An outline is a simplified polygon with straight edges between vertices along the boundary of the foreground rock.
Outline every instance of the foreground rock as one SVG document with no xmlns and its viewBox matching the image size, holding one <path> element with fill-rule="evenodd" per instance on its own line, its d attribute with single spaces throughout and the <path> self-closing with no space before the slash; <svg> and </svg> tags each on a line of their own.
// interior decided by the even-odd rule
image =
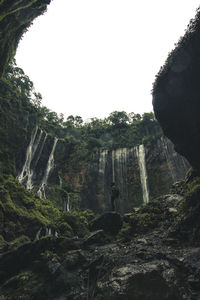
<svg viewBox="0 0 200 300">
<path fill-rule="evenodd" d="M 85 300 L 89 299 L 100 300 L 138 300 L 143 299 L 147 300 L 158 299 L 177 300 L 181 299 L 194 300 L 200 299 L 200 289 L 199 285 L 200 273 L 200 243 L 195 245 L 185 240 L 179 239 L 178 235 L 171 236 L 171 226 L 178 215 L 180 206 L 184 204 L 184 198 L 179 195 L 167 195 L 157 199 L 133 213 L 126 216 L 123 227 L 117 237 L 107 236 L 102 229 L 92 233 L 84 238 L 68 238 L 44 237 L 32 243 L 28 243 L 11 252 L 3 254 L 0 258 L 0 295 L 5 300 L 29 299 L 34 300 Z M 180 227 L 175 227 L 177 234 Z"/>
<path fill-rule="evenodd" d="M 90 230 L 93 231 L 102 229 L 106 233 L 116 235 L 120 230 L 122 226 L 122 220 L 120 214 L 115 212 L 109 212 L 105 213 L 91 221 L 90 226 Z"/>
</svg>

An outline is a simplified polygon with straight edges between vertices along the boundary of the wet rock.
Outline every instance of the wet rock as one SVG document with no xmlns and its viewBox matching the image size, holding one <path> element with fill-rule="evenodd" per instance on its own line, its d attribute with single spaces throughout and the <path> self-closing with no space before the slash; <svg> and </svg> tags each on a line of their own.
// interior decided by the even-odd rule
<svg viewBox="0 0 200 300">
<path fill-rule="evenodd" d="M 105 234 L 103 230 L 98 230 L 94 232 L 93 232 L 87 237 L 86 237 L 84 241 L 84 245 L 86 246 L 94 244 L 98 244 L 102 243 L 105 239 Z"/>
<path fill-rule="evenodd" d="M 85 255 L 83 251 L 81 250 L 74 250 L 72 251 L 68 251 L 63 262 L 62 261 L 62 265 L 65 269 L 72 270 L 70 269 L 80 268 L 86 261 Z"/>
<path fill-rule="evenodd" d="M 148 263 L 141 265 L 129 264 L 119 268 L 115 268 L 112 272 L 108 282 L 99 284 L 99 288 L 106 291 L 104 299 L 113 299 L 120 300 L 125 299 L 130 300 L 149 299 L 169 299 L 173 300 L 177 299 L 181 299 L 178 294 L 177 291 L 168 285 L 167 281 L 162 277 L 162 271 L 163 265 L 168 265 L 168 263 L 163 261 L 164 262 L 153 261 L 155 262 Z M 111 295 L 108 297 L 109 293 Z"/>
<path fill-rule="evenodd" d="M 200 248 L 194 248 L 192 249 L 191 249 L 189 253 L 185 256 L 184 260 L 185 264 L 194 270 L 195 272 L 196 273 L 200 275 Z"/>
<path fill-rule="evenodd" d="M 195 20 L 192 20 L 185 35 L 181 38 L 176 47 L 170 54 L 165 64 L 160 71 L 155 82 L 153 92 L 153 104 L 156 117 L 161 125 L 165 135 L 174 143 L 177 152 L 186 157 L 193 167 L 199 171 L 200 171 L 200 158 L 199 154 L 200 148 L 200 123 L 199 121 L 200 105 L 199 99 L 200 95 L 200 89 L 198 80 L 200 73 L 200 63 L 199 59 L 200 51 L 200 41 L 199 37 L 200 23 L 199 10 Z"/>
<path fill-rule="evenodd" d="M 104 230 L 105 233 L 116 235 L 120 230 L 122 227 L 122 220 L 121 215 L 115 212 L 109 212 L 104 214 L 103 214 L 100 216 L 91 221 L 91 222 L 89 225 L 90 230 L 93 231 L 100 230 L 100 229 Z"/>
<path fill-rule="evenodd" d="M 54 274 L 58 269 L 61 265 L 56 259 L 51 260 L 53 261 L 48 262 L 48 268 L 51 274 Z"/>
</svg>

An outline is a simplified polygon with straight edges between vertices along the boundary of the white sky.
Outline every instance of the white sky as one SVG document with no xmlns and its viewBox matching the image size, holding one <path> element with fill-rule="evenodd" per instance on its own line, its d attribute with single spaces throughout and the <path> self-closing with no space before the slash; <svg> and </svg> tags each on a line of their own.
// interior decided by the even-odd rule
<svg viewBox="0 0 200 300">
<path fill-rule="evenodd" d="M 106 117 L 114 110 L 139 113 L 152 111 L 151 98 L 152 84 L 157 73 L 181 35 L 183 35 L 190 19 L 194 17 L 196 8 L 200 5 L 199 0 L 53 0 L 46 13 L 34 21 L 33 25 L 25 35 L 18 48 L 16 57 L 17 63 L 25 72 L 34 83 L 36 90 L 43 95 L 43 105 L 59 113 L 63 113 L 66 117 L 70 115 L 80 115 L 84 119 L 95 117 L 102 118 Z"/>
</svg>

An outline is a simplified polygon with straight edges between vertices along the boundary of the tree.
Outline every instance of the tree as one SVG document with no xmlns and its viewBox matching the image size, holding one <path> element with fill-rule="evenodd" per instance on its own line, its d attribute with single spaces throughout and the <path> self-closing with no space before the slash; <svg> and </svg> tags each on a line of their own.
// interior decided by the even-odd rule
<svg viewBox="0 0 200 300">
<path fill-rule="evenodd" d="M 126 112 L 124 111 L 115 111 L 113 112 L 109 115 L 108 120 L 112 126 L 113 125 L 115 127 L 119 127 L 117 128 L 123 127 L 127 127 L 128 121 L 129 123 L 129 118 Z"/>
</svg>

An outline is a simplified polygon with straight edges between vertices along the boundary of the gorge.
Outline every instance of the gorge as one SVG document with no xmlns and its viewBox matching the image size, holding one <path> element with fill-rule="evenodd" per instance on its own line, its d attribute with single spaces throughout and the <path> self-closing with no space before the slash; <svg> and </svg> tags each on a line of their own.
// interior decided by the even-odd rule
<svg viewBox="0 0 200 300">
<path fill-rule="evenodd" d="M 137 207 L 144 203 L 148 203 L 150 199 L 157 197 L 168 191 L 172 184 L 183 179 L 189 167 L 188 162 L 174 151 L 172 143 L 167 139 L 162 137 L 157 140 L 154 146 L 146 147 L 142 144 L 131 148 L 119 148 L 115 150 L 103 150 L 95 148 L 90 154 L 93 158 L 93 163 L 86 166 L 85 159 L 79 160 L 80 168 L 77 173 L 71 171 L 78 162 L 74 160 L 72 164 L 69 157 L 66 163 L 61 157 L 59 150 L 59 139 L 55 138 L 51 141 L 51 148 L 45 151 L 47 135 L 36 126 L 31 134 L 30 140 L 26 150 L 22 150 L 26 154 L 26 158 L 17 177 L 18 182 L 22 184 L 29 190 L 34 190 L 40 198 L 46 199 L 46 193 L 51 200 L 56 197 L 59 199 L 63 186 L 69 186 L 62 192 L 66 192 L 65 199 L 60 199 L 60 210 L 65 202 L 64 210 L 69 210 L 69 200 L 71 208 L 73 205 L 73 191 L 79 199 L 80 207 L 86 208 L 98 212 L 110 211 L 111 184 L 114 183 L 119 191 L 119 196 L 117 200 L 117 210 L 121 213 L 126 213 L 131 211 L 133 207 Z M 61 161 L 62 169 L 59 168 L 58 156 Z M 56 188 L 60 190 L 57 195 L 54 193 Z M 51 186 L 54 190 L 53 196 L 51 195 Z M 79 173 L 83 174 L 80 182 Z M 159 168 L 155 168 L 159 161 Z M 150 189 L 148 186 L 148 181 L 150 184 Z M 51 182 L 48 184 L 49 178 Z M 148 179 L 148 172 L 150 175 Z M 163 190 L 161 188 L 162 184 Z"/>
<path fill-rule="evenodd" d="M 165 66 L 158 75 L 153 92 L 155 113 L 168 139 L 164 136 L 158 123 L 155 119 L 153 113 L 144 113 L 142 116 L 123 112 L 112 112 L 109 117 L 103 120 L 95 118 L 86 124 L 82 124 L 80 116 L 69 116 L 66 121 L 61 120 L 58 116 L 40 103 L 40 94 L 34 93 L 33 83 L 12 60 L 20 38 L 35 17 L 44 12 L 49 1 L 28 0 L 15 2 L 2 0 L 0 4 L 0 140 L 0 300 L 127 300 L 154 299 L 179 300 L 183 299 L 196 300 L 200 298 L 199 282 L 200 278 L 200 195 L 198 122 L 199 102 L 198 68 L 199 36 L 199 12 L 175 50 L 171 53 Z M 111 211 L 110 206 L 111 187 L 114 182 L 119 191 L 119 196 L 116 200 L 116 211 Z M 184 155 L 187 159 L 175 152 L 173 143 L 180 154 Z"/>
</svg>

